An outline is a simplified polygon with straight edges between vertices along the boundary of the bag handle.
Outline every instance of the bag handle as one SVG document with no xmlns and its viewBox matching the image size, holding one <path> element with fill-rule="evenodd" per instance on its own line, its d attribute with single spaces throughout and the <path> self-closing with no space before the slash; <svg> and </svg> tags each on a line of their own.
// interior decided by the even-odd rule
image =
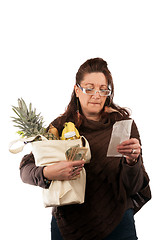
<svg viewBox="0 0 160 240">
<path fill-rule="evenodd" d="M 35 138 L 37 138 L 39 136 L 43 139 L 41 140 L 48 140 L 43 136 L 41 135 L 38 135 L 33 137 L 27 138 L 22 138 L 15 140 L 11 142 L 10 141 L 9 147 L 9 151 L 14 154 L 16 154 L 22 152 L 26 144 L 29 143 L 33 142 Z M 85 158 L 86 162 L 86 163 L 90 161 L 91 157 L 91 154 L 89 144 L 87 140 L 84 136 L 81 136 L 82 146 L 84 145 L 84 146 L 88 148 L 88 150 Z M 23 144 L 21 146 L 16 148 L 12 148 L 12 145 L 13 147 L 16 143 L 20 142 Z M 63 140 L 61 141 L 65 141 L 67 140 Z M 57 141 L 56 139 L 55 141 Z"/>
<path fill-rule="evenodd" d="M 85 159 L 86 163 L 89 163 L 91 158 L 91 153 L 89 144 L 87 140 L 84 136 L 82 136 L 80 137 L 82 142 L 82 146 L 86 147 L 87 149 L 88 147 L 88 150 L 86 154 Z"/>
<path fill-rule="evenodd" d="M 35 138 L 39 137 L 38 136 L 42 138 L 42 140 L 47 140 L 44 136 L 40 135 L 38 135 L 33 137 L 27 138 L 22 138 L 15 140 L 11 142 L 10 141 L 9 147 L 9 151 L 14 154 L 16 154 L 22 152 L 26 144 L 33 142 Z M 13 148 L 11 147 L 13 146 L 17 143 L 20 142 L 23 144 L 19 147 Z"/>
</svg>

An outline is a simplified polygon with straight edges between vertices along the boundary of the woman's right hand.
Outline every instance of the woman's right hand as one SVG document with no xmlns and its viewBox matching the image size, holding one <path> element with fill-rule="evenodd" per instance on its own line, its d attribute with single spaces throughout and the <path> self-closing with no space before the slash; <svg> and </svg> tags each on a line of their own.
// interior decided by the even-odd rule
<svg viewBox="0 0 160 240">
<path fill-rule="evenodd" d="M 55 164 L 51 165 L 49 165 L 43 168 L 43 173 L 44 177 L 48 179 L 49 180 L 58 180 L 60 181 L 65 180 L 69 180 L 76 179 L 79 175 L 82 170 L 83 167 L 85 162 L 86 161 L 82 160 L 80 161 L 70 161 L 72 162 L 66 161 L 61 161 Z"/>
</svg>

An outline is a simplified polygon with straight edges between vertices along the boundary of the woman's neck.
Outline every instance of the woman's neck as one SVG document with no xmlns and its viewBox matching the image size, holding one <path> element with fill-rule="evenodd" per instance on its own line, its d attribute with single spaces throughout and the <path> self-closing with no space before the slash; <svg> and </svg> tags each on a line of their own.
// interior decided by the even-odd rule
<svg viewBox="0 0 160 240">
<path fill-rule="evenodd" d="M 100 119 L 100 115 L 98 114 L 85 114 L 85 116 L 88 120 L 99 121 Z"/>
</svg>

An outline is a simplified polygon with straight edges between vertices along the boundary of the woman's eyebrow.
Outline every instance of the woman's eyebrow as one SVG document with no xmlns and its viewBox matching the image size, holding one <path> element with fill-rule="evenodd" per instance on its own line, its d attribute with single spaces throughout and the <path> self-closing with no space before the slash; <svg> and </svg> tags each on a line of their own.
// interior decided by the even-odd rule
<svg viewBox="0 0 160 240">
<path fill-rule="evenodd" d="M 85 87 L 86 85 L 90 85 L 94 86 L 94 84 L 92 83 L 85 83 Z"/>
<path fill-rule="evenodd" d="M 94 84 L 92 83 L 84 83 L 85 86 L 90 85 L 94 86 Z M 99 86 L 101 87 L 106 87 L 108 86 L 103 84 L 101 85 Z"/>
</svg>

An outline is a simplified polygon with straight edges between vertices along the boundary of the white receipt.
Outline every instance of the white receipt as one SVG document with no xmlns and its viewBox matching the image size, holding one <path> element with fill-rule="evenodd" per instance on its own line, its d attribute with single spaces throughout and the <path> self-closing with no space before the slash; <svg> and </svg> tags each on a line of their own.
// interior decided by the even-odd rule
<svg viewBox="0 0 160 240">
<path fill-rule="evenodd" d="M 130 139 L 131 132 L 131 128 L 133 120 L 131 119 L 127 120 L 124 120 L 117 122 L 113 125 L 113 128 L 111 137 L 108 149 L 107 156 L 108 157 L 120 157 L 123 155 L 119 153 L 117 151 L 117 145 L 118 145 L 124 141 Z"/>
</svg>

